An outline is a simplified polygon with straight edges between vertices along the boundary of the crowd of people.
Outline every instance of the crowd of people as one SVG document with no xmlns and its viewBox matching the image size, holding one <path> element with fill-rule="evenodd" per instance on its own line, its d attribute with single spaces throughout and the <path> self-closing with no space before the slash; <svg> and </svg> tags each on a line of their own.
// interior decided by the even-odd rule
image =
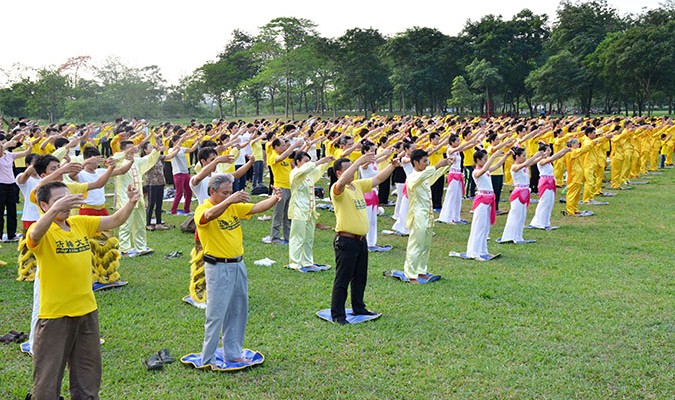
<svg viewBox="0 0 675 400">
<path fill-rule="evenodd" d="M 353 315 L 373 315 L 364 302 L 369 252 L 388 251 L 392 247 L 377 242 L 382 205 L 394 205 L 392 232 L 408 238 L 405 261 L 400 265 L 409 283 L 423 283 L 429 278 L 428 263 L 434 223 L 469 224 L 461 215 L 462 199 L 473 200 L 471 227 L 464 256 L 476 260 L 493 259 L 487 248 L 489 231 L 497 216 L 508 212 L 498 208 L 503 189 L 510 189 L 510 205 L 504 231 L 497 242 L 525 243 L 524 228 L 551 229 L 551 216 L 557 190 L 564 187 L 567 216 L 585 217 L 594 214 L 578 207 L 602 204 L 595 198 L 616 195 L 601 188 L 608 166 L 610 189 L 626 190 L 637 177 L 673 166 L 675 128 L 670 117 L 463 118 L 451 115 L 430 117 L 389 116 L 325 118 L 311 117 L 303 121 L 257 120 L 253 122 L 217 120 L 180 125 L 164 122 L 153 126 L 138 118 L 98 124 L 52 124 L 45 126 L 26 120 L 11 121 L 0 135 L 0 217 L 6 243 L 20 240 L 36 259 L 34 309 L 31 342 L 34 358 L 34 398 L 58 398 L 65 363 L 69 363 L 72 398 L 97 398 L 101 372 L 96 303 L 92 293 L 90 265 L 81 261 L 90 257 L 97 233 L 119 226 L 119 252 L 128 258 L 150 254 L 147 231 L 174 229 L 161 219 L 167 183 L 174 186 L 173 200 L 167 213 L 193 217 L 196 228 L 195 243 L 201 255 L 204 276 L 201 301 L 207 303 L 201 361 L 206 365 L 215 364 L 214 353 L 222 334 L 225 359 L 241 363 L 248 308 L 248 283 L 244 258 L 242 221 L 272 208 L 270 234 L 262 242 L 288 247 L 288 268 L 298 269 L 314 267 L 314 232 L 317 222 L 317 194 L 320 185 L 326 188 L 335 212 L 335 275 L 331 304 L 331 319 L 342 326 L 348 323 L 344 309 L 349 289 Z M 104 185 L 114 177 L 113 214 L 108 212 Z M 532 194 L 539 195 L 535 215 L 528 226 L 526 220 Z M 19 193 L 23 194 L 22 233 L 17 232 Z M 255 193 L 268 196 L 255 204 L 250 201 Z M 192 212 L 193 193 L 198 205 Z M 65 267 L 78 273 L 64 274 Z"/>
</svg>

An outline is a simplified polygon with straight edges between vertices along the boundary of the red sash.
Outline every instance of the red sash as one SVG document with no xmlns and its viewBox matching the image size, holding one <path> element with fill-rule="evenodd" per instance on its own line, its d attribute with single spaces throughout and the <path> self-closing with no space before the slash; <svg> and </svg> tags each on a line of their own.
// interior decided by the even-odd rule
<svg viewBox="0 0 675 400">
<path fill-rule="evenodd" d="M 513 201 L 517 199 L 523 204 L 529 206 L 530 202 L 530 192 L 529 188 L 515 188 L 512 192 L 509 198 L 510 201 Z"/>
<path fill-rule="evenodd" d="M 556 189 L 555 178 L 552 176 L 540 176 L 538 184 L 538 192 L 540 197 L 542 196 L 545 190 L 553 190 L 554 192 L 554 197 L 556 193 Z"/>
<path fill-rule="evenodd" d="M 447 177 L 447 181 L 448 185 L 454 180 L 458 180 L 461 184 L 462 190 L 462 194 L 465 195 L 465 190 L 466 190 L 462 173 L 458 172 L 450 172 Z"/>
<path fill-rule="evenodd" d="M 494 193 L 489 194 L 477 194 L 474 199 L 472 210 L 475 210 L 481 204 L 485 204 L 491 206 L 490 221 L 491 225 L 494 225 L 496 221 L 496 198 Z"/>
</svg>

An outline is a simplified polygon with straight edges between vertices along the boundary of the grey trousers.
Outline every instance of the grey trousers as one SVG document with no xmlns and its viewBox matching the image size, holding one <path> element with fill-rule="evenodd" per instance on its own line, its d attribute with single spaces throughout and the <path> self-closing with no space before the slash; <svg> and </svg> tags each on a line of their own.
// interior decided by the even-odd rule
<svg viewBox="0 0 675 400">
<path fill-rule="evenodd" d="M 290 226 L 291 222 L 288 216 L 288 211 L 291 195 L 290 189 L 285 189 L 281 188 L 281 198 L 275 205 L 273 213 L 273 217 L 271 231 L 271 240 L 281 239 L 279 230 L 283 228 L 283 238 L 288 241 L 290 237 Z"/>
<path fill-rule="evenodd" d="M 98 314 L 97 310 L 83 316 L 77 317 L 65 317 L 53 319 L 38 319 L 33 346 L 33 373 L 34 383 L 32 400 L 51 400 L 59 398 L 66 362 L 69 366 L 70 388 L 70 394 L 72 400 L 87 399 L 99 399 L 99 393 L 102 371 Z"/>
<path fill-rule="evenodd" d="M 219 263 L 215 264 L 205 263 L 206 290 L 208 294 L 206 309 L 206 320 L 204 328 L 205 335 L 202 350 L 202 365 L 215 364 L 215 351 L 218 346 L 222 332 L 224 354 L 227 361 L 241 357 L 247 321 L 248 303 L 248 283 L 245 263 L 242 261 L 237 263 Z"/>
</svg>

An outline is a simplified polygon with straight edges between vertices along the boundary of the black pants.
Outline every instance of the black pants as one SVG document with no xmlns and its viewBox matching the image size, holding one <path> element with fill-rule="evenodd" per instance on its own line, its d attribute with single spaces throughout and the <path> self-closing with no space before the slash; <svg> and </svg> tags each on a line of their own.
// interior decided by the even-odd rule
<svg viewBox="0 0 675 400">
<path fill-rule="evenodd" d="M 107 140 L 105 141 L 101 141 L 100 144 L 100 149 L 101 155 L 105 158 L 112 156 L 112 150 L 110 144 L 111 143 Z"/>
<path fill-rule="evenodd" d="M 466 184 L 466 190 L 465 192 L 467 197 L 475 197 L 476 189 L 476 184 L 473 178 L 472 174 L 474 170 L 474 166 L 465 166 L 464 169 L 464 177 Z"/>
<path fill-rule="evenodd" d="M 242 190 L 244 190 L 246 186 L 246 174 L 245 174 L 239 178 L 236 178 L 234 181 L 232 190 L 235 192 Z M 244 166 L 242 165 L 236 165 L 234 170 L 238 170 Z"/>
<path fill-rule="evenodd" d="M 390 187 L 390 177 L 389 177 L 383 181 L 378 187 L 378 196 L 379 204 L 383 206 L 387 205 L 389 201 Z"/>
<path fill-rule="evenodd" d="M 431 185 L 432 203 L 432 209 L 442 209 L 443 193 L 445 176 L 441 176 Z"/>
<path fill-rule="evenodd" d="M 7 215 L 7 239 L 11 239 L 16 236 L 17 222 L 16 191 L 17 193 L 18 187 L 13 183 L 0 183 L 0 236 L 4 227 L 4 216 L 5 210 Z"/>
<path fill-rule="evenodd" d="M 156 224 L 162 224 L 162 209 L 163 199 L 164 185 L 153 185 L 148 187 L 148 202 L 146 212 L 146 225 L 150 225 L 153 211 L 154 211 L 155 215 Z"/>
<path fill-rule="evenodd" d="M 335 236 L 334 241 L 334 245 L 336 265 L 336 274 L 333 287 L 331 306 L 331 314 L 333 321 L 345 320 L 345 304 L 347 297 L 347 289 L 351 282 L 351 296 L 352 308 L 354 313 L 362 313 L 366 311 L 366 307 L 363 299 L 367 280 L 368 258 L 367 240 L 360 240 L 348 238 L 341 236 Z"/>
<path fill-rule="evenodd" d="M 532 194 L 533 193 L 538 193 L 538 187 L 539 175 L 539 170 L 536 164 L 530 167 L 530 181 L 529 186 Z"/>
<path fill-rule="evenodd" d="M 172 185 L 174 184 L 173 177 L 173 172 L 172 167 L 170 162 L 163 162 L 163 172 L 165 179 L 165 183 L 168 184 Z"/>
<path fill-rule="evenodd" d="M 499 211 L 499 204 L 501 192 L 502 192 L 504 176 L 502 175 L 491 175 L 490 178 L 491 178 L 492 184 L 496 199 L 496 205 L 495 209 Z"/>
</svg>

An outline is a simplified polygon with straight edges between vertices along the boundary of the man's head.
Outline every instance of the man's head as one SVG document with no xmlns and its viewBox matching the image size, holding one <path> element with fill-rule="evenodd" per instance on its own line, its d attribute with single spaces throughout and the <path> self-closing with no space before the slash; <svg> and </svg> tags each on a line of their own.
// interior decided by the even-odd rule
<svg viewBox="0 0 675 400">
<path fill-rule="evenodd" d="M 36 195 L 37 202 L 41 210 L 46 213 L 53 205 L 58 200 L 63 197 L 67 196 L 69 192 L 66 185 L 62 182 L 54 181 L 55 182 L 50 182 L 38 188 Z M 66 220 L 71 212 L 67 210 L 62 212 L 57 215 L 56 220 Z"/>
<path fill-rule="evenodd" d="M 278 154 L 282 154 L 283 153 L 287 150 L 289 145 L 287 140 L 286 140 L 282 138 L 276 138 L 272 143 L 273 150 Z"/>
<path fill-rule="evenodd" d="M 352 163 L 349 158 L 343 157 L 344 158 L 340 158 L 334 162 L 333 169 L 339 180 L 339 178 L 343 172 L 349 168 L 352 164 Z"/>
<path fill-rule="evenodd" d="M 36 172 L 41 178 L 49 175 L 58 169 L 60 163 L 58 159 L 54 156 L 50 154 L 39 156 L 39 158 L 35 161 L 34 167 Z"/>
<path fill-rule="evenodd" d="M 216 158 L 217 154 L 216 150 L 212 147 L 204 147 L 199 151 L 198 155 L 198 159 L 202 167 L 206 166 L 210 163 Z"/>
<path fill-rule="evenodd" d="M 416 171 L 421 171 L 425 169 L 429 166 L 429 161 L 427 152 L 418 148 L 411 153 L 411 160 L 413 167 Z"/>
<path fill-rule="evenodd" d="M 223 201 L 233 193 L 232 187 L 234 180 L 233 176 L 229 174 L 219 174 L 211 177 L 209 181 L 208 188 L 210 199 L 212 204 L 217 204 Z"/>
</svg>

